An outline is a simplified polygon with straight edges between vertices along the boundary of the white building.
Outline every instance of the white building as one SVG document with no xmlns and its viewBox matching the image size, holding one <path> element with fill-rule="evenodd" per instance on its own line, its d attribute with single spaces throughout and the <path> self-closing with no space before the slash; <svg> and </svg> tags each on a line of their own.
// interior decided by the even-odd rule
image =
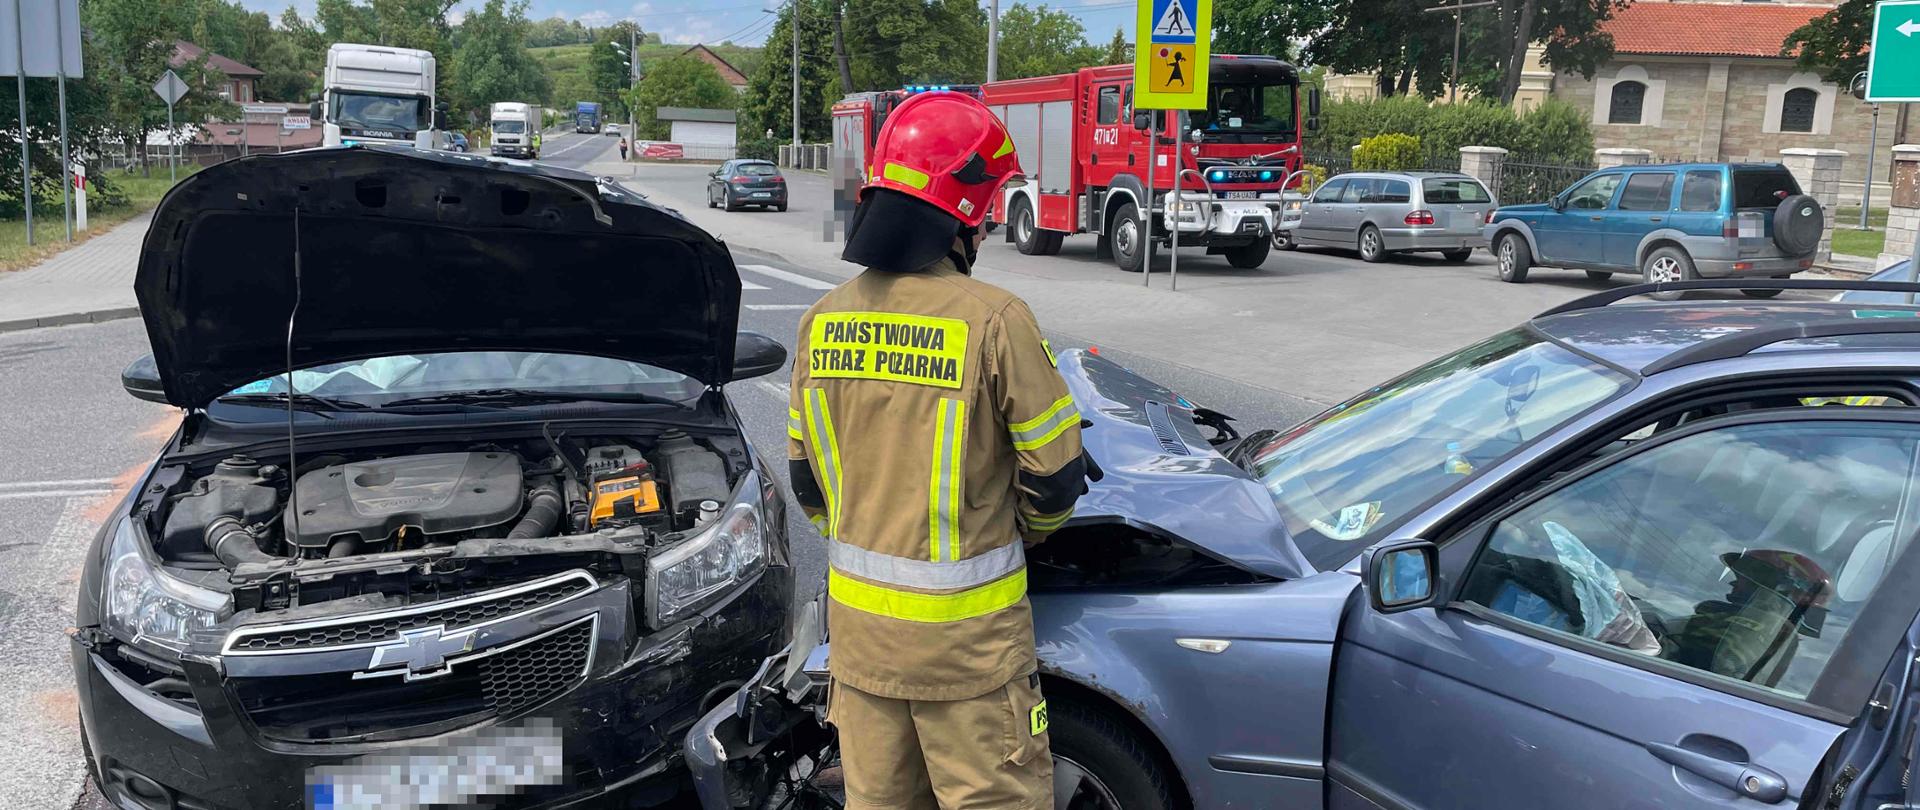
<svg viewBox="0 0 1920 810">
<path fill-rule="evenodd" d="M 670 123 L 670 141 L 682 145 L 687 159 L 698 160 L 727 160 L 735 157 L 737 140 L 737 116 L 734 110 L 701 109 L 673 107 L 658 107 L 655 113 L 655 120 Z"/>
</svg>

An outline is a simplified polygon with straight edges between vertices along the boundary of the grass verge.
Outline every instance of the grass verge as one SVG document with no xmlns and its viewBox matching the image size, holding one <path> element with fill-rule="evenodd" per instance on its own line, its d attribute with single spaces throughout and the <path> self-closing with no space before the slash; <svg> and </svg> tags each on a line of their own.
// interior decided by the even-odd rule
<svg viewBox="0 0 1920 810">
<path fill-rule="evenodd" d="M 65 227 L 59 211 L 48 214 L 36 213 L 33 224 L 34 245 L 27 244 L 24 220 L 0 220 L 0 273 L 30 267 L 87 239 L 101 234 L 152 208 L 173 184 L 165 170 L 160 168 L 150 177 L 115 172 L 110 178 L 127 194 L 128 204 L 105 210 L 90 204 L 88 231 L 75 231 L 73 243 L 65 242 Z M 183 166 L 180 175 L 183 179 L 192 172 Z"/>
<path fill-rule="evenodd" d="M 1842 225 L 1833 230 L 1832 248 L 1835 253 L 1872 258 L 1878 257 L 1884 248 L 1885 230 L 1863 231 Z"/>
</svg>

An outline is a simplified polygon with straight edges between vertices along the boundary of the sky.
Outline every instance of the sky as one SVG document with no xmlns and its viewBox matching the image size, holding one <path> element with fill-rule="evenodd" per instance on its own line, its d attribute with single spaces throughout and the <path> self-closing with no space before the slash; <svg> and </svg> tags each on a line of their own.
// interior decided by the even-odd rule
<svg viewBox="0 0 1920 810">
<path fill-rule="evenodd" d="M 758 44 L 764 41 L 775 17 L 760 10 L 779 7 L 775 0 L 532 0 L 528 15 L 535 20 L 559 16 L 597 27 L 624 19 L 636 20 L 645 31 L 660 32 L 666 42 L 716 44 L 730 39 L 739 44 Z M 1132 34 L 1134 4 L 1112 0 L 1057 0 L 1046 5 L 1074 13 L 1085 25 L 1089 41 L 1104 45 L 1118 26 Z M 312 14 L 313 0 L 242 0 L 243 5 L 276 16 L 290 4 L 304 15 Z M 454 14 L 478 5 L 480 0 L 462 0 Z M 1014 0 L 1002 0 L 1004 6 Z"/>
</svg>

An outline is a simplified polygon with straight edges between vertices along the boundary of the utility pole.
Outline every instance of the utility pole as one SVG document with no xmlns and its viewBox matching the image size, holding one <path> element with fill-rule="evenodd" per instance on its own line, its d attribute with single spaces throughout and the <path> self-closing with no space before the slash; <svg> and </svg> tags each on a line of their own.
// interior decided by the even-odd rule
<svg viewBox="0 0 1920 810">
<path fill-rule="evenodd" d="M 625 137 L 633 147 L 629 152 L 633 160 L 637 160 L 639 149 L 637 145 L 637 115 L 634 109 L 633 100 L 640 77 L 640 70 L 637 55 L 638 23 L 633 23 L 629 29 L 629 46 L 628 53 L 630 85 L 627 99 L 623 100 L 629 109 L 629 128 Z"/>
<path fill-rule="evenodd" d="M 799 0 L 789 0 L 792 10 L 790 21 L 790 38 L 792 42 L 792 142 L 795 163 L 798 164 L 798 152 L 801 142 L 799 65 L 800 56 L 799 43 L 799 17 L 800 11 Z"/>
<path fill-rule="evenodd" d="M 999 0 L 990 0 L 990 12 L 989 16 L 986 70 L 986 82 L 994 82 L 997 77 L 998 45 L 998 38 L 997 34 L 999 10 Z"/>
<path fill-rule="evenodd" d="M 1450 80 L 1449 87 L 1450 101 L 1457 103 L 1459 99 L 1459 66 L 1461 58 L 1461 46 L 1464 9 L 1494 6 L 1499 4 L 1491 1 L 1485 2 L 1467 3 L 1462 0 L 1455 0 L 1452 4 L 1423 9 L 1423 13 L 1451 13 L 1454 18 L 1454 35 L 1452 60 L 1450 64 Z"/>
</svg>

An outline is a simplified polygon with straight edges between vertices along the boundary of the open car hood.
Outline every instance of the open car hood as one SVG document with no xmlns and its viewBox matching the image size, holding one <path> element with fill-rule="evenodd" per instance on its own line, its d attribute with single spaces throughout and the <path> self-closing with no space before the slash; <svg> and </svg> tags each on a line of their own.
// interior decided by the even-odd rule
<svg viewBox="0 0 1920 810">
<path fill-rule="evenodd" d="M 143 246 L 134 287 L 169 403 L 198 408 L 246 383 L 286 371 L 289 364 L 289 315 L 293 315 L 290 364 L 297 369 L 387 355 L 486 350 L 572 353 L 628 360 L 676 371 L 713 385 L 730 381 L 741 285 L 730 255 L 721 243 L 674 212 L 583 172 L 536 164 L 508 164 L 473 155 L 385 146 L 348 146 L 242 158 L 205 169 L 179 184 L 159 204 Z"/>
<path fill-rule="evenodd" d="M 1315 573 L 1311 564 L 1297 549 L 1265 487 L 1210 446 L 1194 421 L 1193 406 L 1171 391 L 1100 356 L 1076 350 L 1059 354 L 1058 367 L 1086 424 L 1082 431 L 1083 446 L 1105 473 L 1075 504 L 1074 523 L 1109 521 L 1129 524 L 1185 543 L 1220 560 L 1270 577 L 1291 580 Z"/>
</svg>

